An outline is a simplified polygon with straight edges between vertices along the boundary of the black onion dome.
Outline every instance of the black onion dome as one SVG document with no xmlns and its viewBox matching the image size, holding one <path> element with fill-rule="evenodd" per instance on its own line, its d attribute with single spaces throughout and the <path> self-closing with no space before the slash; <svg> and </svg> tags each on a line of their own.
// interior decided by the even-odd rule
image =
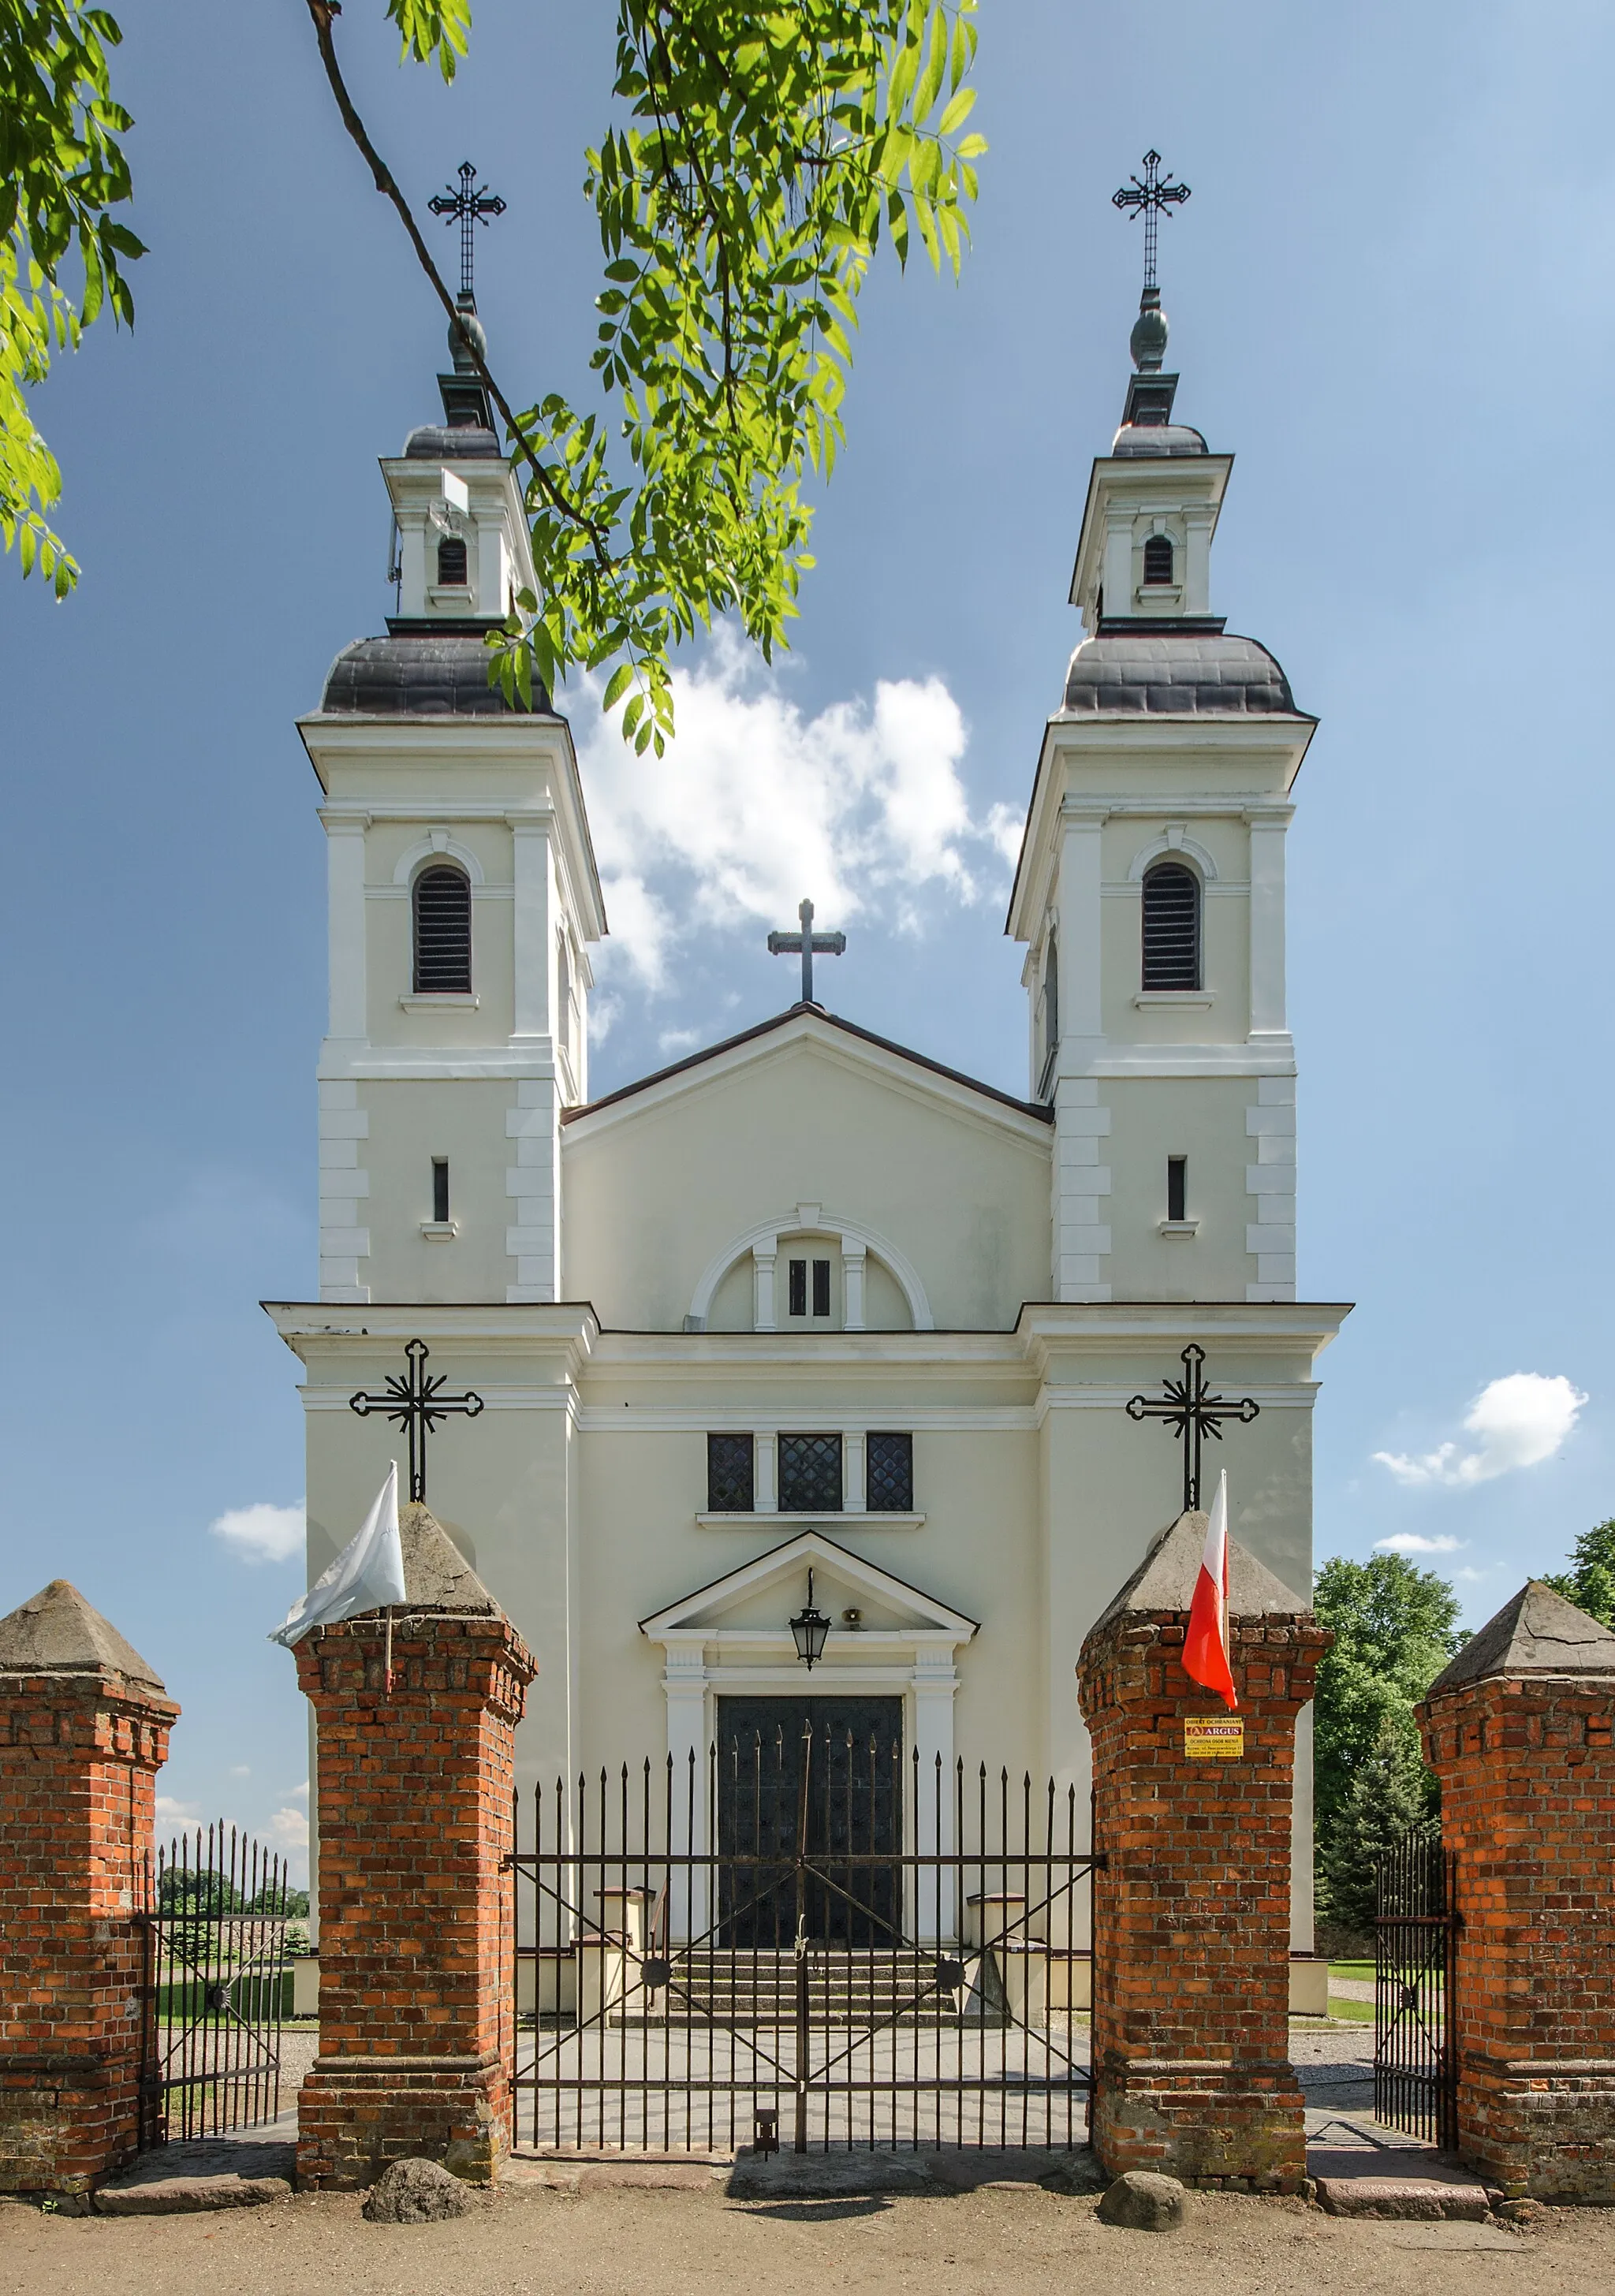
<svg viewBox="0 0 1615 2296">
<path fill-rule="evenodd" d="M 452 426 L 432 423 L 413 429 L 405 444 L 405 457 L 437 461 L 478 458 L 502 459 L 499 443 L 494 432 L 479 425 Z"/>
<path fill-rule="evenodd" d="M 1257 642 L 1240 636 L 1162 634 L 1103 636 L 1083 642 L 1070 659 L 1064 696 L 1064 709 L 1099 714 L 1299 714 L 1286 676 L 1275 659 Z"/>
<path fill-rule="evenodd" d="M 500 689 L 488 684 L 488 653 L 480 630 L 466 635 L 451 632 L 365 638 L 352 644 L 338 656 L 328 676 L 321 707 L 323 713 L 389 716 L 469 716 L 526 714 L 520 701 L 510 704 Z M 554 716 L 549 694 L 536 681 L 531 715 Z"/>
</svg>

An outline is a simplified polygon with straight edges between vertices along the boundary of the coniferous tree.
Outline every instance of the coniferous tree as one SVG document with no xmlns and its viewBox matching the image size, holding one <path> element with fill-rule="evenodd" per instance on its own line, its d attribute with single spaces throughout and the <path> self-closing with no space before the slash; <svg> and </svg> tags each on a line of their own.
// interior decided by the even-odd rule
<svg viewBox="0 0 1615 2296">
<path fill-rule="evenodd" d="M 1320 1917 L 1339 1929 L 1361 1934 L 1371 1930 L 1374 1918 L 1376 1862 L 1415 1825 L 1431 1818 L 1430 1777 L 1418 1751 L 1394 1722 L 1388 1718 L 1373 1750 L 1355 1773 L 1344 1800 L 1320 1844 L 1317 1881 Z"/>
</svg>

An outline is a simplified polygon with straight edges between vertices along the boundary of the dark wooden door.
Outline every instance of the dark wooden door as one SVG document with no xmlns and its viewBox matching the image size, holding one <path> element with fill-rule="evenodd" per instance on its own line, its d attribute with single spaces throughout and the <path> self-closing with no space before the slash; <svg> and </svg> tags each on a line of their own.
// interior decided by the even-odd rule
<svg viewBox="0 0 1615 2296">
<path fill-rule="evenodd" d="M 900 1940 L 903 1738 L 901 1698 L 806 1696 L 719 1697 L 717 1730 L 717 1793 L 720 1943 L 735 1948 L 783 1949 L 793 1944 L 797 1925 L 799 1840 L 806 1866 L 802 1903 L 808 1936 L 818 1943 L 868 1948 L 891 1946 Z M 851 1862 L 890 1856 L 892 1864 Z"/>
</svg>

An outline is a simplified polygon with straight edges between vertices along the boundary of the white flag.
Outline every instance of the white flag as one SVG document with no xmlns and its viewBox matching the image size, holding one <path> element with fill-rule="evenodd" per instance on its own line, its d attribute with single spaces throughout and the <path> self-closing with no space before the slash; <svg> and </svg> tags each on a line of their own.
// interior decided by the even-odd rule
<svg viewBox="0 0 1615 2296">
<path fill-rule="evenodd" d="M 267 1638 L 291 1647 L 315 1628 L 406 1600 L 398 1509 L 398 1466 L 394 1461 L 362 1529 Z"/>
</svg>

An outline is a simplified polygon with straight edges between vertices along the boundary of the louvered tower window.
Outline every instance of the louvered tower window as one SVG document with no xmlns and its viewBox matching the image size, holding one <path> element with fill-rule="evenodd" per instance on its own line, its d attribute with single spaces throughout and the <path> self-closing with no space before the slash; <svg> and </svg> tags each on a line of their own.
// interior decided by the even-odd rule
<svg viewBox="0 0 1615 2296">
<path fill-rule="evenodd" d="M 437 548 L 438 580 L 439 586 L 465 586 L 468 581 L 468 559 L 467 544 L 463 538 L 449 537 L 440 541 Z"/>
<path fill-rule="evenodd" d="M 1144 549 L 1144 582 L 1145 586 L 1168 586 L 1173 583 L 1175 558 L 1173 542 L 1168 535 L 1155 534 L 1146 538 Z"/>
<path fill-rule="evenodd" d="M 414 987 L 416 994 L 467 994 L 471 988 L 471 911 L 470 882 L 463 871 L 447 865 L 426 868 L 415 880 L 414 893 Z"/>
<path fill-rule="evenodd" d="M 1182 863 L 1164 862 L 1151 869 L 1143 880 L 1143 990 L 1193 990 L 1201 988 L 1201 890 L 1198 877 Z"/>
</svg>

